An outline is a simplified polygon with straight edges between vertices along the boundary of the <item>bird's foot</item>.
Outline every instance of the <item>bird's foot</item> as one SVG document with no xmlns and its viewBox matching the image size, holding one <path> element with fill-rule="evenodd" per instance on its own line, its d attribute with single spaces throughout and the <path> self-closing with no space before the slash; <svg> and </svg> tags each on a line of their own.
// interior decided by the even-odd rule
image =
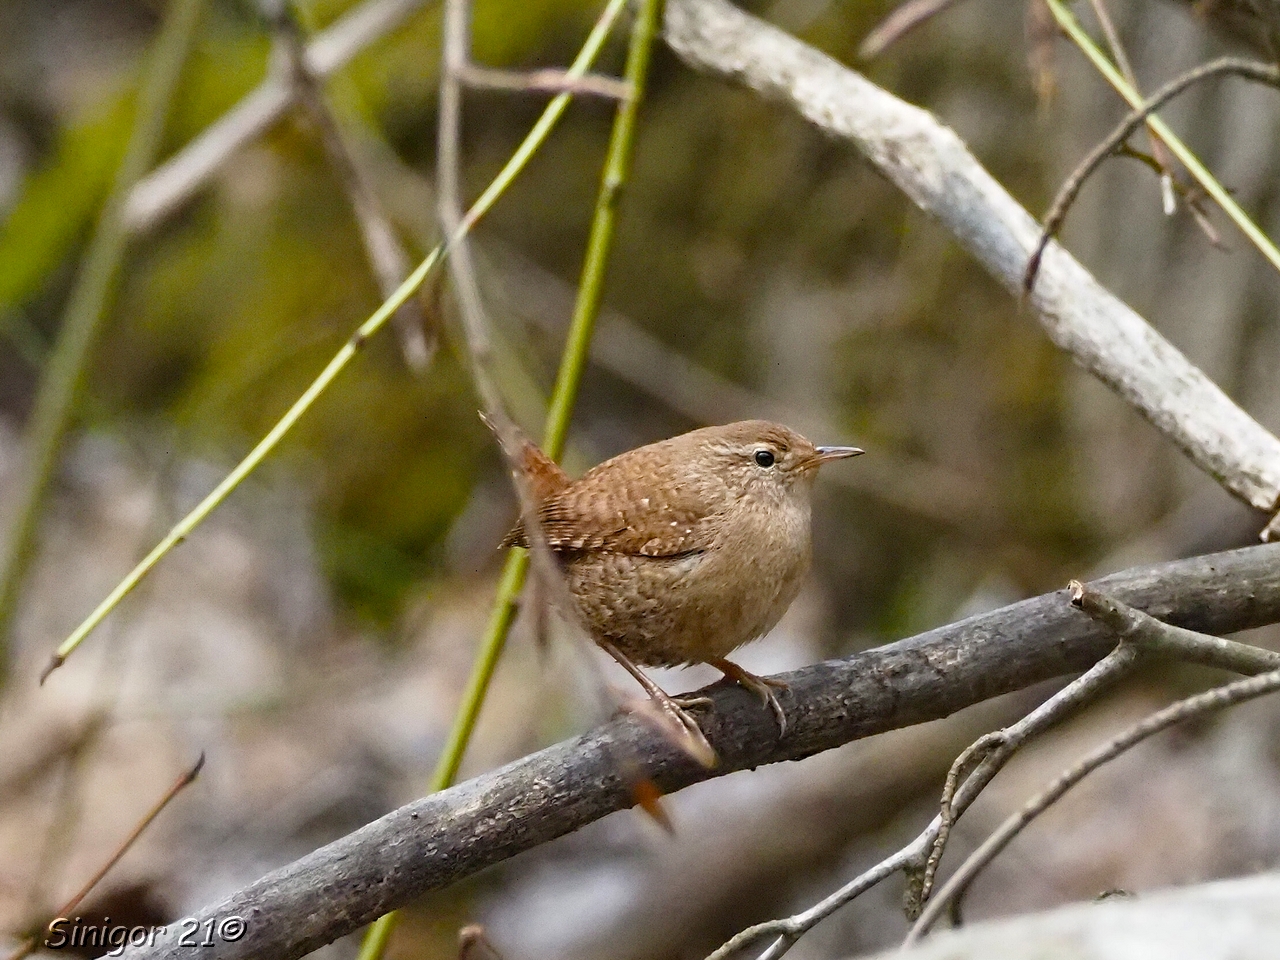
<svg viewBox="0 0 1280 960">
<path fill-rule="evenodd" d="M 651 691 L 648 699 L 634 702 L 627 707 L 635 715 L 651 723 L 659 732 L 668 737 L 695 760 L 708 769 L 714 768 L 719 760 L 696 720 L 689 711 L 690 706 L 701 706 L 703 701 L 710 702 L 708 698 L 672 698 L 658 688 L 657 694 Z"/>
<path fill-rule="evenodd" d="M 638 715 L 655 723 L 662 732 L 674 736 L 678 745 L 705 767 L 712 768 L 718 763 L 716 755 L 697 722 L 688 711 L 692 707 L 710 705 L 710 698 L 702 697 L 676 699 L 670 696 L 628 657 L 608 641 L 597 641 L 601 648 L 618 662 L 644 688 L 650 699 L 637 707 L 635 711 Z"/>
<path fill-rule="evenodd" d="M 735 682 L 757 695 L 772 712 L 778 723 L 781 736 L 786 734 L 787 727 L 786 715 L 774 690 L 786 690 L 790 688 L 786 682 L 770 677 L 763 677 L 753 674 L 736 664 L 725 659 L 717 659 L 708 662 L 723 673 L 726 678 Z"/>
</svg>

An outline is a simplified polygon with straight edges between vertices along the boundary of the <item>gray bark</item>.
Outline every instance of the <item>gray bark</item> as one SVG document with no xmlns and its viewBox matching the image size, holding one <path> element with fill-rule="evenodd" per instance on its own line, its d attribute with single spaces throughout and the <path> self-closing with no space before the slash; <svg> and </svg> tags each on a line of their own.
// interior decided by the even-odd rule
<svg viewBox="0 0 1280 960">
<path fill-rule="evenodd" d="M 780 695 L 788 716 L 788 734 L 779 739 L 775 721 L 752 694 L 733 685 L 707 688 L 715 706 L 700 719 L 722 762 L 706 771 L 640 722 L 626 716 L 443 792 L 416 801 L 277 870 L 196 915 L 201 930 L 212 920 L 213 945 L 200 949 L 203 960 L 291 960 L 356 929 L 385 912 L 633 804 L 619 759 L 627 759 L 669 793 L 700 781 L 765 764 L 806 757 L 876 733 L 945 716 L 982 700 L 1086 668 L 1114 643 L 1086 614 L 1072 608 L 1063 589 L 886 646 L 782 675 L 791 687 Z M 1096 582 L 1098 589 L 1169 622 L 1216 635 L 1280 621 L 1280 545 L 1265 545 L 1120 573 Z M 174 931 L 150 945 L 125 951 L 132 960 L 176 960 L 190 956 Z M 218 926 L 234 916 L 245 921 L 244 935 L 230 943 L 216 936 Z"/>
</svg>

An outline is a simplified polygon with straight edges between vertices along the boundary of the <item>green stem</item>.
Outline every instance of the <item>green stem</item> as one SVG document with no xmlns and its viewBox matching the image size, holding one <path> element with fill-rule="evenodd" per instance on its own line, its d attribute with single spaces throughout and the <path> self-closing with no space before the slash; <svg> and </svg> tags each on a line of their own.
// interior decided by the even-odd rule
<svg viewBox="0 0 1280 960">
<path fill-rule="evenodd" d="M 638 110 L 646 84 L 651 48 L 660 21 L 661 0 L 644 0 L 630 38 L 625 74 L 630 94 L 618 107 L 610 138 L 601 185 L 590 231 L 578 295 L 546 421 L 542 449 L 556 460 L 563 452 L 574 405 L 600 305 L 620 192 L 629 175 Z M 508 553 L 485 634 L 447 742 L 432 776 L 428 792 L 439 792 L 453 783 L 471 737 L 490 682 L 518 609 L 518 602 L 530 562 L 528 552 L 515 547 Z M 357 960 L 381 960 L 400 915 L 394 910 L 375 921 L 366 933 Z"/>
<path fill-rule="evenodd" d="M 181 72 L 190 48 L 204 0 L 172 0 L 154 44 L 137 100 L 135 120 L 123 158 L 88 245 L 83 264 L 72 287 L 55 347 L 42 374 L 27 432 L 26 463 L 0 565 L 0 648 L 7 637 L 27 571 L 34 554 L 36 530 L 61 447 L 86 380 L 88 365 L 117 290 L 128 239 L 122 216 L 125 200 L 134 183 L 153 167 Z"/>
<path fill-rule="evenodd" d="M 1280 271 L 1280 251 L 1234 200 L 1222 185 L 1194 154 L 1159 117 L 1153 114 L 1147 121 L 1149 128 L 1157 133 L 1169 149 L 1207 193 L 1276 269 Z M 1060 0 L 1046 0 L 1050 10 L 1061 28 L 1133 109 L 1140 109 L 1145 102 L 1140 93 L 1131 86 L 1114 65 L 1090 38 L 1073 15 Z"/>
<path fill-rule="evenodd" d="M 163 557 L 201 524 L 263 461 L 339 375 L 369 339 L 383 327 L 389 318 L 414 294 L 447 251 L 444 246 L 437 246 L 370 318 L 364 322 L 281 419 L 221 483 L 162 539 L 55 651 L 41 679 L 57 668 L 130 592 L 150 573 Z M 464 236 L 512 183 L 549 134 L 567 107 L 572 96 L 566 92 L 554 98 L 511 158 L 464 218 L 458 236 Z M 626 0 L 611 0 L 567 73 L 572 78 L 584 75 L 597 56 Z"/>
</svg>

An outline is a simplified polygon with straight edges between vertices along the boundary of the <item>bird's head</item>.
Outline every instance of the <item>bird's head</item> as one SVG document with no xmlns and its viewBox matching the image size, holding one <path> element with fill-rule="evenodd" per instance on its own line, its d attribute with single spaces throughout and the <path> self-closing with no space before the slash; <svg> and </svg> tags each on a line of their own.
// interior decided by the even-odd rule
<svg viewBox="0 0 1280 960">
<path fill-rule="evenodd" d="M 706 459 L 708 467 L 734 491 L 744 495 L 754 491 L 771 491 L 781 494 L 797 489 L 808 490 L 821 464 L 862 454 L 862 449 L 849 446 L 816 446 L 799 433 L 780 424 L 761 420 L 749 420 L 696 431 L 685 436 L 696 440 L 691 456 Z"/>
</svg>

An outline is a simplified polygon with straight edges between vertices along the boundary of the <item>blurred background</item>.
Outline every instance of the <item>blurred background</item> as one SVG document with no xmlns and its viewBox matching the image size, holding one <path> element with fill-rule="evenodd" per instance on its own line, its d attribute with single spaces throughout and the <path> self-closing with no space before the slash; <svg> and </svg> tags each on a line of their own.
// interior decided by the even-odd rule
<svg viewBox="0 0 1280 960">
<path fill-rule="evenodd" d="M 207 767 L 76 913 L 132 925 L 172 921 L 425 791 L 486 617 L 515 503 L 497 449 L 479 421 L 450 293 L 430 284 L 421 302 L 440 347 L 425 374 L 410 371 L 390 330 L 377 337 L 274 455 L 42 688 L 35 681 L 51 652 L 145 552 L 261 438 L 380 299 L 345 192 L 311 119 L 296 109 L 221 165 L 205 188 L 134 233 L 38 527 L 37 548 L 0 660 L 0 948 L 15 946 L 85 882 L 183 768 L 206 750 Z M 815 504 L 815 574 L 781 627 L 740 658 L 765 673 L 883 643 L 1095 573 L 1250 543 L 1267 519 L 1238 504 L 1107 390 L 1074 367 L 954 241 L 858 159 L 783 108 L 686 68 L 658 46 L 595 343 L 565 460 L 574 474 L 617 452 L 701 425 L 759 416 L 781 419 L 822 443 L 859 443 L 870 455 L 824 473 Z M 413 905 L 392 944 L 393 958 L 456 956 L 458 927 L 479 921 L 507 960 L 699 958 L 743 926 L 802 908 L 913 836 L 931 818 L 948 763 L 969 740 L 1042 699 L 1042 688 L 801 762 L 728 777 L 669 798 L 676 836 L 627 811 Z M 0 12 L 0 514 L 12 517 L 31 409 L 91 233 L 125 148 L 145 57 L 165 10 L 160 0 L 4 0 Z M 1280 704 L 1262 702 L 1145 745 L 1085 783 L 999 859 L 969 897 L 970 918 L 1278 866 L 1280 847 Z M 1041 216 L 1062 179 L 1124 110 L 1072 46 L 1037 39 L 1042 9 L 982 0 L 959 4 L 864 64 L 857 45 L 895 5 L 885 0 L 777 0 L 745 6 L 948 122 L 1015 198 Z M 1070 250 L 1266 426 L 1280 425 L 1280 279 L 1214 211 L 1220 249 L 1184 210 L 1163 216 L 1157 179 L 1144 164 L 1116 159 L 1085 189 L 1063 235 Z M 504 391 L 517 420 L 537 435 L 572 304 L 613 106 L 582 99 L 474 237 Z M 434 186 L 440 7 L 422 1 L 326 85 L 335 114 L 394 227 L 416 259 L 435 243 Z M 584 647 L 563 638 L 540 651 L 528 617 L 517 623 L 462 773 L 473 774 L 580 731 L 603 718 Z M 1163 113 L 1271 236 L 1280 235 L 1280 104 L 1274 92 L 1228 80 L 1195 88 Z M 183 66 L 159 160 L 173 154 L 263 81 L 272 35 L 252 0 L 207 0 Z M 1122 0 L 1110 8 L 1144 90 L 1222 52 L 1271 55 L 1249 4 Z M 1017 760 L 957 828 L 952 864 L 1045 779 L 1126 720 L 1217 678 L 1207 670 L 1152 669 Z M 582 0 L 476 0 L 473 56 L 483 64 L 524 69 L 568 64 L 599 10 Z M 540 95 L 472 90 L 464 99 L 464 182 L 474 198 L 509 155 L 545 103 Z M 895 878 L 802 940 L 794 957 L 844 957 L 892 944 L 906 931 Z M 359 6 L 344 0 L 300 0 L 303 29 L 321 32 Z M 659 678 L 679 691 L 717 675 L 692 669 Z M 625 42 L 615 37 L 600 69 L 619 70 Z M 352 938 L 323 951 L 353 957 Z"/>
</svg>

